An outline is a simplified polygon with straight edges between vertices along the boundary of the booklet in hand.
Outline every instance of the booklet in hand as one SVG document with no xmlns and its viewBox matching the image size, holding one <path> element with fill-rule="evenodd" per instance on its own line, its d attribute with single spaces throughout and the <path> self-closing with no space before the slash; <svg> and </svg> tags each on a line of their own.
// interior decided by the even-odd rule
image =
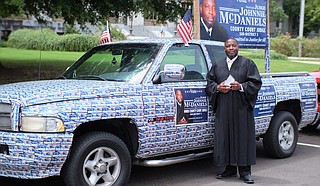
<svg viewBox="0 0 320 186">
<path fill-rule="evenodd" d="M 235 80 L 232 75 L 229 75 L 227 79 L 226 79 L 224 84 L 227 85 L 231 86 L 230 85 L 230 83 L 234 82 Z"/>
</svg>

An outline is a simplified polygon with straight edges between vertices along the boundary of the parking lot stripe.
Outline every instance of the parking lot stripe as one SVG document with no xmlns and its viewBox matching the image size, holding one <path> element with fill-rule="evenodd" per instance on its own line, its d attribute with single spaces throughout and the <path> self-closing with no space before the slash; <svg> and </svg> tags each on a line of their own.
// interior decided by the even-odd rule
<svg viewBox="0 0 320 186">
<path fill-rule="evenodd" d="M 313 147 L 320 148 L 320 145 L 309 144 L 305 143 L 296 143 L 299 145 Z"/>
</svg>

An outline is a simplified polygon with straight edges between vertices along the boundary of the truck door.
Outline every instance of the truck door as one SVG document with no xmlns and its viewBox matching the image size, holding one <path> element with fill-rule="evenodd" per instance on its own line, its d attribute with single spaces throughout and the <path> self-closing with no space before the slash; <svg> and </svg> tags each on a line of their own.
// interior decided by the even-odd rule
<svg viewBox="0 0 320 186">
<path fill-rule="evenodd" d="M 195 44 L 191 44 L 187 47 L 182 44 L 177 44 L 170 47 L 159 68 L 154 80 L 153 89 L 151 94 L 149 90 L 149 95 L 144 96 L 145 103 L 149 101 L 153 98 L 155 103 L 155 113 L 153 114 L 146 111 L 148 119 L 148 124 L 153 126 L 154 131 L 149 131 L 151 135 L 158 144 L 154 149 L 162 152 L 171 151 L 189 150 L 202 147 L 211 146 L 213 141 L 213 128 L 211 122 L 209 122 L 209 105 L 205 90 L 207 82 L 206 81 L 206 76 L 208 69 L 205 58 L 200 46 Z M 183 67 L 185 72 L 182 79 L 166 77 L 165 70 L 170 64 L 174 67 L 178 66 Z"/>
</svg>

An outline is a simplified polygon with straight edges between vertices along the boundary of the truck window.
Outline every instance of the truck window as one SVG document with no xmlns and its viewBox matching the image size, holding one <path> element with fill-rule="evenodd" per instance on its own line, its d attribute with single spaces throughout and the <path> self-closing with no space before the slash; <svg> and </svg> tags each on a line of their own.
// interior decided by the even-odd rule
<svg viewBox="0 0 320 186">
<path fill-rule="evenodd" d="M 116 81 L 122 81 L 134 83 L 140 83 L 150 67 L 154 60 L 156 55 L 160 49 L 161 45 L 152 43 L 142 43 L 126 44 L 116 43 L 103 46 L 98 46 L 91 50 L 87 53 L 64 73 L 63 76 L 67 79 L 86 79 Z"/>
<path fill-rule="evenodd" d="M 185 66 L 186 71 L 185 76 L 183 80 L 189 81 L 192 80 L 205 80 L 206 75 L 208 70 L 207 71 L 207 67 L 205 59 L 202 51 L 199 45 L 191 44 L 187 47 L 183 44 L 177 44 L 173 46 L 172 46 L 167 53 L 160 67 L 160 71 L 164 71 L 164 65 L 167 64 L 181 64 Z M 169 82 L 167 81 L 161 81 L 164 82 Z"/>
<path fill-rule="evenodd" d="M 212 63 L 213 63 L 217 61 L 223 60 L 226 56 L 224 51 L 224 47 L 222 46 L 209 45 L 205 45 L 210 57 Z"/>
</svg>

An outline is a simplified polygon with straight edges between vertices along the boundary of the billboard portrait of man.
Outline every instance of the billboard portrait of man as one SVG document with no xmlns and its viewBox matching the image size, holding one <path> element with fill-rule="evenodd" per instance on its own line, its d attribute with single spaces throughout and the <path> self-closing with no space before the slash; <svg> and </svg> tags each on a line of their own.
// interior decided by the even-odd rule
<svg viewBox="0 0 320 186">
<path fill-rule="evenodd" d="M 176 99 L 176 109 L 177 107 L 176 114 L 176 124 L 187 124 L 188 122 L 187 123 L 188 118 L 187 118 L 185 113 L 184 112 L 185 107 L 184 103 L 184 99 L 183 95 L 182 90 L 178 89 L 175 91 Z"/>
<path fill-rule="evenodd" d="M 224 42 L 228 39 L 228 35 L 227 31 L 217 20 L 217 11 L 216 0 L 200 0 L 200 10 L 199 8 L 200 14 L 200 39 L 205 40 L 211 40 Z"/>
</svg>

